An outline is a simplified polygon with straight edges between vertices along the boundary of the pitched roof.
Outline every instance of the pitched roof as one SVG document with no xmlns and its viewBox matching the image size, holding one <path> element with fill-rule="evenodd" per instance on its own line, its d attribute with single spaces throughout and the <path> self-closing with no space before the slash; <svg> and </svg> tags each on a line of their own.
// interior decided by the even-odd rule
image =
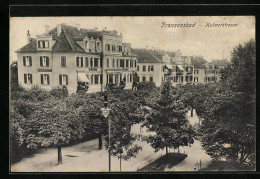
<svg viewBox="0 0 260 179">
<path fill-rule="evenodd" d="M 132 52 L 137 55 L 138 62 L 141 63 L 160 63 L 163 61 L 159 58 L 158 58 L 148 50 L 146 49 L 132 49 Z"/>
<path fill-rule="evenodd" d="M 32 39 L 30 43 L 29 43 L 23 47 L 19 49 L 16 51 L 14 52 L 24 52 L 22 53 L 31 52 L 36 52 L 37 50 L 37 44 L 36 39 Z"/>
<path fill-rule="evenodd" d="M 167 52 L 167 54 L 171 57 L 175 57 L 176 56 L 175 52 Z"/>
</svg>

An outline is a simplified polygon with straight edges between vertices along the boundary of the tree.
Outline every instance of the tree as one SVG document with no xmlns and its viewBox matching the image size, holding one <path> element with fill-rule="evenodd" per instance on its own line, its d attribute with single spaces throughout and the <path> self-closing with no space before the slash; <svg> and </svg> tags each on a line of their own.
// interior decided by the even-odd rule
<svg viewBox="0 0 260 179">
<path fill-rule="evenodd" d="M 243 46 L 239 45 L 233 49 L 231 61 L 231 65 L 222 71 L 223 77 L 221 83 L 213 88 L 209 88 L 213 91 L 210 95 L 204 95 L 204 112 L 197 114 L 204 119 L 202 123 L 201 130 L 202 136 L 201 140 L 204 148 L 213 158 L 218 159 L 224 158 L 229 161 L 233 161 L 238 162 L 242 165 L 246 165 L 252 167 L 255 165 L 255 43 L 252 39 Z"/>
<path fill-rule="evenodd" d="M 168 152 L 168 147 L 172 147 L 176 149 L 180 146 L 186 146 L 190 145 L 194 142 L 193 137 L 193 130 L 186 117 L 186 113 L 187 111 L 183 103 L 180 99 L 180 96 L 175 92 L 178 90 L 173 89 L 170 82 L 165 82 L 162 86 L 160 98 L 154 103 L 150 106 L 152 109 L 152 113 L 147 119 L 146 123 L 144 125 L 152 132 L 157 133 L 148 137 L 147 142 L 151 144 L 151 145 L 155 150 L 155 152 L 162 149 L 166 148 L 166 155 Z"/>
<path fill-rule="evenodd" d="M 113 156 L 117 156 L 120 161 L 120 172 L 121 170 L 121 164 L 122 159 L 126 161 L 133 157 L 137 157 L 136 156 L 141 148 L 141 147 L 133 143 L 138 138 L 131 133 L 131 126 L 134 124 L 139 122 L 138 120 L 134 119 L 136 111 L 140 108 L 140 102 L 137 96 L 138 92 L 130 90 L 122 90 L 118 89 L 116 90 L 108 91 L 108 103 L 111 110 L 109 116 L 108 116 L 111 120 L 111 130 L 110 147 L 107 145 L 106 146 Z M 106 139 L 107 143 L 108 144 L 108 136 Z"/>
<path fill-rule="evenodd" d="M 78 114 L 76 113 L 74 109 L 70 108 L 64 109 L 64 104 L 62 104 L 62 101 L 55 99 L 50 99 L 38 104 L 37 108 L 28 118 L 23 124 L 23 127 L 25 131 L 27 148 L 31 148 L 52 147 L 58 147 L 58 164 L 62 163 L 61 147 L 67 144 L 71 141 L 77 140 L 78 138 L 82 138 L 84 130 L 81 124 L 81 121 L 77 118 Z"/>
</svg>

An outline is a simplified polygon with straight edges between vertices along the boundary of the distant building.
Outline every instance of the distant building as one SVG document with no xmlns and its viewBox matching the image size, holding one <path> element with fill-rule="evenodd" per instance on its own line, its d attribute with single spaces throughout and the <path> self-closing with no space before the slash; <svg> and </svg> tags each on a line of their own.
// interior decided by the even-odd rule
<svg viewBox="0 0 260 179">
<path fill-rule="evenodd" d="M 163 65 L 164 65 L 161 57 L 155 56 L 152 50 L 144 49 L 132 49 L 132 52 L 138 56 L 136 57 L 138 61 L 137 69 L 138 81 L 141 82 L 154 82 L 156 86 L 160 86 L 162 82 L 164 79 Z"/>
<path fill-rule="evenodd" d="M 220 80 L 220 75 L 221 75 L 220 71 L 226 67 L 229 63 L 229 61 L 225 59 L 221 59 L 223 60 L 213 60 L 210 62 L 205 63 L 202 68 L 198 68 L 194 69 L 194 84 L 201 83 L 210 83 L 219 82 Z"/>
<path fill-rule="evenodd" d="M 193 84 L 193 68 L 190 57 L 186 56 L 181 56 L 180 49 L 175 52 L 166 52 L 162 50 L 146 49 L 133 49 L 132 51 L 137 55 L 138 63 L 137 73 L 140 81 L 152 81 L 157 85 L 155 86 L 160 86 L 162 82 L 166 80 L 171 82 L 173 86 L 180 85 L 189 84 Z"/>
<path fill-rule="evenodd" d="M 58 24 L 55 28 L 49 31 L 49 26 L 46 26 L 44 35 L 37 35 L 34 39 L 30 37 L 29 30 L 27 35 L 28 43 L 23 47 L 16 51 L 18 64 L 18 80 L 20 85 L 26 88 L 37 86 L 49 90 L 56 87 L 65 85 L 70 93 L 74 93 L 80 89 L 88 89 L 87 93 L 102 91 L 110 84 L 117 86 L 123 83 L 125 84 L 125 88 L 130 89 L 132 88 L 133 80 L 133 75 L 137 69 L 137 62 L 136 57 L 131 51 L 131 44 L 127 43 L 122 43 L 122 34 L 118 34 L 117 31 L 113 31 L 93 29 L 83 29 L 78 26 L 76 27 L 70 26 L 63 24 Z"/>
</svg>

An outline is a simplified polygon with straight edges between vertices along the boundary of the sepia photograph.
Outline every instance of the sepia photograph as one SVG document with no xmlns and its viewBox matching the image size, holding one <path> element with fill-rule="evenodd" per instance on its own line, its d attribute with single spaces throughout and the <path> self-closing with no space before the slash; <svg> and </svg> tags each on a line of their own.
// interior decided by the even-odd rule
<svg viewBox="0 0 260 179">
<path fill-rule="evenodd" d="M 10 95 L 9 135 L 10 159 L 10 173 L 29 172 L 133 172 L 137 173 L 150 172 L 191 172 L 230 171 L 256 171 L 256 69 L 255 16 L 68 16 L 64 17 L 53 16 L 51 17 L 10 17 L 9 33 L 10 37 L 10 75 L 9 79 Z"/>
</svg>

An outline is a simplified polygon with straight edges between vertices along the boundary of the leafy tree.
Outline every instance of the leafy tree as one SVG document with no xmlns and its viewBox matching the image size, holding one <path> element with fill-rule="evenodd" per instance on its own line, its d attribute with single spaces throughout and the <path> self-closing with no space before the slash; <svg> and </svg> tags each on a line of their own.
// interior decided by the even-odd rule
<svg viewBox="0 0 260 179">
<path fill-rule="evenodd" d="M 209 90 L 210 95 L 204 95 L 204 112 L 199 113 L 197 114 L 204 119 L 201 126 L 202 138 L 201 138 L 204 148 L 213 158 L 218 159 L 224 158 L 229 161 L 238 162 L 242 165 L 247 165 L 254 168 L 255 162 L 255 43 L 252 39 L 243 46 L 239 45 L 235 47 L 232 53 L 231 64 L 227 69 L 223 70 L 222 75 L 223 73 L 222 83 Z"/>
<path fill-rule="evenodd" d="M 179 96 L 176 92 L 175 88 L 174 90 L 170 82 L 165 82 L 162 86 L 160 97 L 157 101 L 150 106 L 152 109 L 152 113 L 147 119 L 146 123 L 144 125 L 152 132 L 157 133 L 148 137 L 147 142 L 151 144 L 151 145 L 155 150 L 155 152 L 162 149 L 166 148 L 166 153 L 168 153 L 168 146 L 176 149 L 180 146 L 188 146 L 194 142 L 193 137 L 193 130 L 186 117 L 186 113 L 187 111 L 184 105 Z"/>
<path fill-rule="evenodd" d="M 136 156 L 141 148 L 141 147 L 133 143 L 137 137 L 130 133 L 131 127 L 134 124 L 140 122 L 134 119 L 136 115 L 134 115 L 140 106 L 140 102 L 137 97 L 137 92 L 130 90 L 121 90 L 119 89 L 117 90 L 108 91 L 108 103 L 111 110 L 109 116 L 108 116 L 111 120 L 111 128 L 110 149 L 108 145 L 106 146 L 113 156 L 117 156 L 120 161 L 120 172 L 121 170 L 121 160 L 128 160 L 131 158 Z M 107 145 L 109 139 L 106 136 Z"/>
<path fill-rule="evenodd" d="M 62 101 L 55 99 L 49 99 L 41 103 L 37 104 L 37 108 L 28 118 L 23 124 L 23 128 L 25 131 L 27 148 L 35 148 L 33 149 L 44 147 L 58 147 L 58 164 L 62 163 L 61 147 L 66 144 L 67 144 L 71 141 L 76 140 L 83 137 L 84 129 L 82 128 L 81 121 L 77 118 L 77 114 L 74 109 L 70 108 L 65 109 Z"/>
</svg>

